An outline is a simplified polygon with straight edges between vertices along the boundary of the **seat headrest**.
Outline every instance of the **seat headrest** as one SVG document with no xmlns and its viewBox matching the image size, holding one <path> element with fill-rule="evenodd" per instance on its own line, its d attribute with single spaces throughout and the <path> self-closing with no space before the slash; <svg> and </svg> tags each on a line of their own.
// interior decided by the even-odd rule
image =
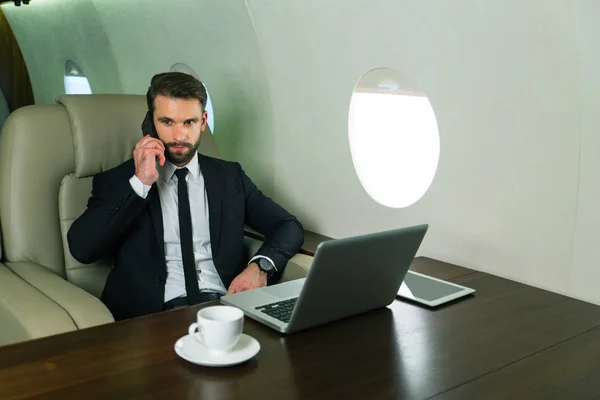
<svg viewBox="0 0 600 400">
<path fill-rule="evenodd" d="M 110 169 L 131 158 L 136 143 L 142 138 L 141 123 L 147 110 L 145 97 L 141 95 L 120 95 L 65 95 L 58 98 L 57 102 L 64 106 L 70 119 L 75 155 L 75 175 L 80 178 L 91 176 Z"/>
</svg>

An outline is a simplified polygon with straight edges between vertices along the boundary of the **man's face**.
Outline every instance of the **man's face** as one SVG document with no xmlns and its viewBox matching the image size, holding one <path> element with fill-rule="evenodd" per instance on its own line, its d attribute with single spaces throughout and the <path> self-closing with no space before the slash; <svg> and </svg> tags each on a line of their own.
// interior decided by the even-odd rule
<svg viewBox="0 0 600 400">
<path fill-rule="evenodd" d="M 207 112 L 203 111 L 200 101 L 196 99 L 185 99 L 171 98 L 159 95 L 155 98 L 154 123 L 159 137 L 165 146 L 165 156 L 168 161 L 177 166 L 184 166 L 193 158 L 200 143 L 200 137 L 206 126 L 208 117 Z"/>
</svg>

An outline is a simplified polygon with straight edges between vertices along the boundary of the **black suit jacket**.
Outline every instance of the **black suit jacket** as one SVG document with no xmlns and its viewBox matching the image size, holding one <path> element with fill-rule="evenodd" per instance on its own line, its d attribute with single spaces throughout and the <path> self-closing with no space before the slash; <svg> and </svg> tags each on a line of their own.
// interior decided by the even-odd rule
<svg viewBox="0 0 600 400">
<path fill-rule="evenodd" d="M 132 189 L 129 180 L 136 172 L 133 158 L 112 169 L 96 175 L 93 180 L 93 189 L 86 210 L 72 225 L 68 233 L 69 248 L 74 258 L 83 263 L 90 263 L 110 257 L 113 261 L 113 268 L 108 277 L 101 299 L 117 320 L 148 314 L 162 310 L 167 273 L 164 250 L 164 239 L 162 214 L 157 186 L 153 185 L 146 199 L 139 197 Z M 279 279 L 287 262 L 300 248 L 303 242 L 303 228 L 297 219 L 269 198 L 263 195 L 246 175 L 239 164 L 199 155 L 200 168 L 204 177 L 209 210 L 209 227 L 213 261 L 225 287 L 245 268 L 248 262 L 244 246 L 244 224 L 265 235 L 265 241 L 257 253 L 271 258 L 279 271 L 272 277 L 271 281 Z"/>
</svg>

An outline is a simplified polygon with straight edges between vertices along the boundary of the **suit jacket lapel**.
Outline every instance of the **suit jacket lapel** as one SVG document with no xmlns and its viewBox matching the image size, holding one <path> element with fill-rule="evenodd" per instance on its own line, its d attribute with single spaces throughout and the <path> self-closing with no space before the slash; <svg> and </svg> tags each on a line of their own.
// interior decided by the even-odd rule
<svg viewBox="0 0 600 400">
<path fill-rule="evenodd" d="M 148 201 L 150 212 L 158 247 L 163 261 L 166 260 L 164 252 L 164 230 L 161 206 L 160 203 L 160 198 L 157 186 L 155 182 L 152 186 L 148 194 Z"/>
<path fill-rule="evenodd" d="M 222 206 L 222 191 L 223 181 L 219 177 L 218 165 L 213 160 L 198 153 L 198 159 L 205 184 L 205 188 L 208 200 L 209 216 L 209 225 L 211 245 L 213 255 L 213 259 L 216 256 L 220 239 L 221 214 Z"/>
</svg>

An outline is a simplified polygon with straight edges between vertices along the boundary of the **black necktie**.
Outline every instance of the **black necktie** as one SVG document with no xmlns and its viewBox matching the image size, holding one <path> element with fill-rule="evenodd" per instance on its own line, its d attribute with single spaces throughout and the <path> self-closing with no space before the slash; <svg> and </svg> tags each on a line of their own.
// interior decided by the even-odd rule
<svg viewBox="0 0 600 400">
<path fill-rule="evenodd" d="M 185 177 L 189 171 L 187 168 L 176 169 L 175 175 L 178 177 L 178 206 L 179 216 L 180 238 L 183 264 L 188 304 L 195 304 L 200 302 L 200 295 L 193 248 L 193 241 L 192 220 L 189 199 L 187 184 Z"/>
</svg>

